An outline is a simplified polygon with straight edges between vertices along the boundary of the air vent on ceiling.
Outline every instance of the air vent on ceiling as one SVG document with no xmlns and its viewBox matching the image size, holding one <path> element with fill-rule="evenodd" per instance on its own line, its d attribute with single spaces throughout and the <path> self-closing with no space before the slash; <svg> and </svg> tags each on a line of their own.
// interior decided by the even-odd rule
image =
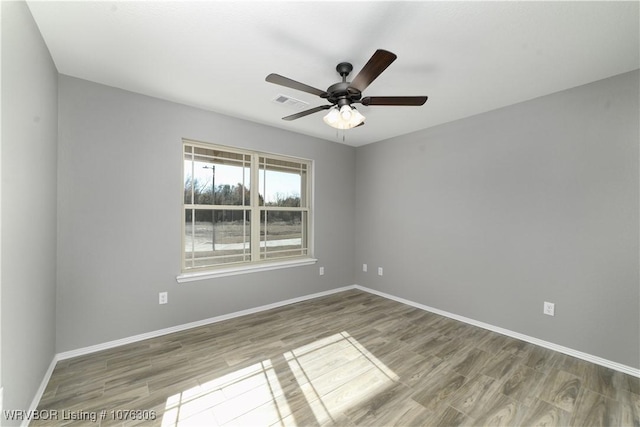
<svg viewBox="0 0 640 427">
<path fill-rule="evenodd" d="M 273 100 L 275 103 L 292 107 L 296 109 L 304 108 L 310 104 L 306 102 L 286 95 L 278 94 Z"/>
</svg>

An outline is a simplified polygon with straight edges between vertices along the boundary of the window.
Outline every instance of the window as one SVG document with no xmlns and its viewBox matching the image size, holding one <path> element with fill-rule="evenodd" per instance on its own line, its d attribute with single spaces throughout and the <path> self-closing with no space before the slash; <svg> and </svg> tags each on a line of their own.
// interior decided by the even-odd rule
<svg viewBox="0 0 640 427">
<path fill-rule="evenodd" d="M 183 273 L 260 264 L 276 261 L 310 258 L 310 161 L 220 146 L 184 141 L 183 159 L 184 169 L 184 188 Z"/>
</svg>

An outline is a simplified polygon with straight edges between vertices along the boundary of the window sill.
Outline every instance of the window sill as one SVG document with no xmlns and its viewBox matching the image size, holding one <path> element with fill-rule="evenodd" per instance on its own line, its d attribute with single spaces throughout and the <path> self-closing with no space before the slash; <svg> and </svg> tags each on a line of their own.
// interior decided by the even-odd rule
<svg viewBox="0 0 640 427">
<path fill-rule="evenodd" d="M 176 279 L 178 283 L 183 283 L 222 277 L 265 271 L 309 265 L 315 264 L 318 259 L 310 258 L 302 258 L 304 259 L 299 259 L 256 264 L 221 268 L 213 270 L 185 273 L 178 275 Z"/>
</svg>

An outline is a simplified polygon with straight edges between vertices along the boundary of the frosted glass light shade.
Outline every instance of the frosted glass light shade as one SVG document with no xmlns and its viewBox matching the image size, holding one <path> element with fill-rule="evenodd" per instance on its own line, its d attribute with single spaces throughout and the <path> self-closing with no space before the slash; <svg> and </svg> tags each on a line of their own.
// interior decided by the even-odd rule
<svg viewBox="0 0 640 427">
<path fill-rule="evenodd" d="M 344 104 L 339 110 L 337 106 L 330 109 L 323 119 L 326 124 L 337 129 L 350 129 L 359 125 L 365 121 L 365 117 L 354 108 Z"/>
</svg>

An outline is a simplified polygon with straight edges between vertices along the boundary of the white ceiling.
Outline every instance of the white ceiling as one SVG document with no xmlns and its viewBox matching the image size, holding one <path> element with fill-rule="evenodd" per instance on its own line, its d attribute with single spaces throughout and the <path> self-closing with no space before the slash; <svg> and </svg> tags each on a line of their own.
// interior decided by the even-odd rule
<svg viewBox="0 0 640 427">
<path fill-rule="evenodd" d="M 455 120 L 640 68 L 639 2 L 333 2 L 321 1 L 299 2 L 182 1 L 162 2 L 79 1 L 75 2 L 27 1 L 60 73 L 333 141 L 343 142 L 343 134 L 323 124 L 321 112 L 288 123 L 280 118 L 302 110 L 271 101 L 281 93 L 309 103 L 306 109 L 327 103 L 316 96 L 264 82 L 268 73 L 277 73 L 324 90 L 341 79 L 334 67 L 343 60 L 354 64 L 353 78 L 378 47 L 394 52 L 399 58 L 364 91 L 364 96 L 429 95 L 429 99 L 423 107 L 357 107 L 367 118 L 365 126 L 343 132 L 345 144 L 358 146 Z"/>
</svg>

